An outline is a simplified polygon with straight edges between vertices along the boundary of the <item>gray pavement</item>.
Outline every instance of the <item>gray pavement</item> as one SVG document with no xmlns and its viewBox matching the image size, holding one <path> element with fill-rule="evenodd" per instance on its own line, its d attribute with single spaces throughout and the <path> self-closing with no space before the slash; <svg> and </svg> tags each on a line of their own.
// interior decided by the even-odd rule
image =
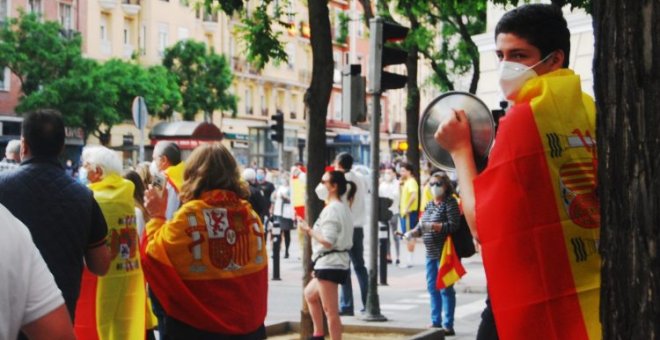
<svg viewBox="0 0 660 340">
<path fill-rule="evenodd" d="M 420 240 L 415 249 L 413 268 L 400 268 L 392 264 L 388 265 L 388 286 L 378 285 L 381 314 L 388 319 L 384 322 L 366 322 L 361 319 L 359 313 L 361 306 L 359 289 L 355 275 L 352 274 L 354 294 L 356 301 L 356 316 L 342 316 L 343 324 L 426 329 L 430 323 L 430 309 L 429 296 L 426 290 L 424 262 L 424 247 Z M 281 259 L 281 281 L 270 281 L 269 290 L 269 305 L 266 326 L 285 321 L 299 321 L 302 302 L 302 263 L 295 229 L 292 233 L 292 239 L 289 259 Z M 457 307 L 455 313 L 455 326 L 456 336 L 447 338 L 460 340 L 475 339 L 486 294 L 486 281 L 480 254 L 462 260 L 467 273 L 455 286 L 457 293 Z M 365 259 L 368 263 L 368 246 L 365 252 Z M 281 250 L 281 257 L 285 253 Z"/>
</svg>

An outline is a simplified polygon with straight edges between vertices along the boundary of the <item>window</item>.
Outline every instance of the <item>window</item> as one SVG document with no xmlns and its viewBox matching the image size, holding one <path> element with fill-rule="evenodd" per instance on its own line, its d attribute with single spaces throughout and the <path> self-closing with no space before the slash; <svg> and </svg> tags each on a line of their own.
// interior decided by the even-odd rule
<svg viewBox="0 0 660 340">
<path fill-rule="evenodd" d="M 139 46 L 141 55 L 146 55 L 146 43 L 147 29 L 146 25 L 143 25 L 142 28 L 141 32 L 141 36 L 139 38 Z"/>
<path fill-rule="evenodd" d="M 341 120 L 342 116 L 341 117 L 342 111 L 342 97 L 340 93 L 335 93 L 333 96 L 333 105 L 334 119 L 339 120 Z"/>
<path fill-rule="evenodd" d="M 293 69 L 296 62 L 296 46 L 293 42 L 289 42 L 286 47 L 288 69 Z"/>
<path fill-rule="evenodd" d="M 252 90 L 249 86 L 245 91 L 245 114 L 247 115 L 251 115 L 253 114 L 252 103 Z"/>
<path fill-rule="evenodd" d="M 169 26 L 166 24 L 160 24 L 159 26 L 158 41 L 158 52 L 160 56 L 164 56 L 165 49 L 168 47 L 168 36 Z"/>
<path fill-rule="evenodd" d="M 28 3 L 28 11 L 29 13 L 33 13 L 40 17 L 42 16 L 42 4 L 41 0 L 29 0 Z"/>
<path fill-rule="evenodd" d="M 129 20 L 125 20 L 124 22 L 123 35 L 123 44 L 126 45 L 131 45 L 130 36 L 130 31 L 131 23 Z"/>
<path fill-rule="evenodd" d="M 9 91 L 10 89 L 10 73 L 9 68 L 4 67 L 4 71 L 0 72 L 0 91 Z"/>
<path fill-rule="evenodd" d="M 180 41 L 183 40 L 187 40 L 189 37 L 189 32 L 188 28 L 180 27 L 178 29 L 178 38 Z"/>
<path fill-rule="evenodd" d="M 73 27 L 72 14 L 72 7 L 70 4 L 60 3 L 59 6 L 59 15 L 60 23 L 65 30 L 71 30 L 75 27 Z"/>
<path fill-rule="evenodd" d="M 9 0 L 0 0 L 0 25 L 3 25 L 9 16 Z"/>
<path fill-rule="evenodd" d="M 109 56 L 112 52 L 110 32 L 111 32 L 109 25 L 110 20 L 108 14 L 102 14 L 100 22 L 100 41 L 101 53 Z"/>
</svg>

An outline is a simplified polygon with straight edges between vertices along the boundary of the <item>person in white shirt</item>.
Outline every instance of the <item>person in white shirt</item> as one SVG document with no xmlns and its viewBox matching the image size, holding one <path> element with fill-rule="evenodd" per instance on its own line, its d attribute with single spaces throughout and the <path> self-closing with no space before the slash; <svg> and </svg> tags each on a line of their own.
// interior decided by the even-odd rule
<svg viewBox="0 0 660 340">
<path fill-rule="evenodd" d="M 364 177 L 351 170 L 353 166 L 353 158 L 349 153 L 343 152 L 336 156 L 334 165 L 336 170 L 344 173 L 347 181 L 355 182 L 356 188 L 356 192 L 354 197 L 349 203 L 350 209 L 353 215 L 353 247 L 349 253 L 350 259 L 357 277 L 360 288 L 362 303 L 363 307 L 361 311 L 365 311 L 366 307 L 366 303 L 368 280 L 368 273 L 365 265 L 364 256 L 364 231 L 363 227 L 366 223 L 366 216 L 369 215 L 366 200 L 369 191 L 367 181 Z M 340 300 L 340 315 L 354 315 L 354 305 L 351 280 L 350 279 L 341 285 Z"/>
<path fill-rule="evenodd" d="M 334 340 L 341 339 L 341 321 L 339 316 L 338 295 L 338 285 L 350 279 L 349 274 L 349 251 L 353 245 L 353 228 L 352 215 L 347 202 L 353 199 L 356 189 L 354 184 L 347 181 L 343 173 L 338 171 L 331 171 L 324 174 L 321 181 L 315 190 L 318 198 L 328 203 L 311 229 L 303 219 L 298 217 L 298 225 L 302 232 L 306 234 L 311 238 L 312 244 L 313 277 L 304 289 L 304 295 L 308 304 L 314 327 L 313 340 L 324 339 L 323 311 L 328 321 L 329 336 Z M 342 198 L 347 192 L 347 199 Z"/>
<path fill-rule="evenodd" d="M 395 263 L 398 266 L 400 262 L 400 246 L 399 237 L 395 235 L 398 230 L 399 215 L 400 195 L 400 184 L 396 177 L 396 174 L 394 168 L 390 166 L 386 166 L 383 171 L 382 179 L 379 185 L 379 197 L 383 197 L 391 199 L 392 203 L 389 209 L 392 213 L 392 217 L 389 222 L 390 232 L 390 236 L 394 243 Z M 388 238 L 388 263 L 391 262 L 391 243 Z"/>
<path fill-rule="evenodd" d="M 12 215 L 4 206 L 0 205 L 0 224 L 4 233 L 0 239 L 0 305 L 0 339 L 16 339 L 21 330 L 30 339 L 75 339 L 71 319 L 64 303 L 64 299 L 40 253 L 33 242 L 29 231 L 26 226 Z"/>
</svg>

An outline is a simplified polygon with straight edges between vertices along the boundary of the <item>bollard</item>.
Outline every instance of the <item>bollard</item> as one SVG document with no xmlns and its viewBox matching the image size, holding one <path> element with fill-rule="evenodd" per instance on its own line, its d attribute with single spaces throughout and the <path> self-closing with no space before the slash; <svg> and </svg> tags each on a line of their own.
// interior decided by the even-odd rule
<svg viewBox="0 0 660 340">
<path fill-rule="evenodd" d="M 389 235 L 389 226 L 385 223 L 379 222 L 379 267 L 380 285 L 387 285 L 387 246 Z"/>
<path fill-rule="evenodd" d="M 279 221 L 273 221 L 272 235 L 273 244 L 272 251 L 273 267 L 272 280 L 280 280 L 280 256 L 281 234 L 281 230 L 280 226 Z"/>
</svg>

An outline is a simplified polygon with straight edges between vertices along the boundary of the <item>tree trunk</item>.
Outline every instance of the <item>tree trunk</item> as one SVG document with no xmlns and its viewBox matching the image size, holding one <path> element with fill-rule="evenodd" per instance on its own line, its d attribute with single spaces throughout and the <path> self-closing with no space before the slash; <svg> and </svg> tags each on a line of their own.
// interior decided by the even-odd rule
<svg viewBox="0 0 660 340">
<path fill-rule="evenodd" d="M 408 77 L 407 86 L 406 121 L 406 128 L 408 148 L 406 152 L 407 161 L 415 168 L 414 174 L 419 185 L 420 183 L 420 155 L 418 130 L 420 111 L 420 94 L 417 80 L 418 66 L 418 49 L 415 45 L 411 45 L 408 50 L 408 58 L 406 62 L 407 73 Z M 411 32 L 419 28 L 419 24 L 415 18 L 411 16 L 409 19 L 411 23 Z"/>
<path fill-rule="evenodd" d="M 598 114 L 597 137 L 599 164 L 598 174 L 602 222 L 600 249 L 603 256 L 601 302 L 601 319 L 604 339 L 658 339 L 660 334 L 660 277 L 658 253 L 660 234 L 660 117 L 660 5 L 657 0 L 624 1 L 602 0 L 593 2 L 595 46 L 594 79 Z"/>
<path fill-rule="evenodd" d="M 311 83 L 305 94 L 305 103 L 308 111 L 307 120 L 307 171 L 306 193 L 307 197 L 306 204 L 306 219 L 311 226 L 319 215 L 323 207 L 323 202 L 317 199 L 314 191 L 315 187 L 320 181 L 324 172 L 327 149 L 326 144 L 326 124 L 327 110 L 332 88 L 333 64 L 333 54 L 328 5 L 328 0 L 309 0 L 308 10 L 310 21 L 310 27 L 311 33 L 310 40 L 313 58 L 313 66 Z M 303 304 L 301 314 L 301 339 L 306 339 L 312 335 L 312 324 L 307 305 L 303 298 Z M 311 250 L 309 237 L 305 237 L 305 247 L 303 253 L 304 274 L 303 279 L 303 288 L 310 281 Z"/>
</svg>

